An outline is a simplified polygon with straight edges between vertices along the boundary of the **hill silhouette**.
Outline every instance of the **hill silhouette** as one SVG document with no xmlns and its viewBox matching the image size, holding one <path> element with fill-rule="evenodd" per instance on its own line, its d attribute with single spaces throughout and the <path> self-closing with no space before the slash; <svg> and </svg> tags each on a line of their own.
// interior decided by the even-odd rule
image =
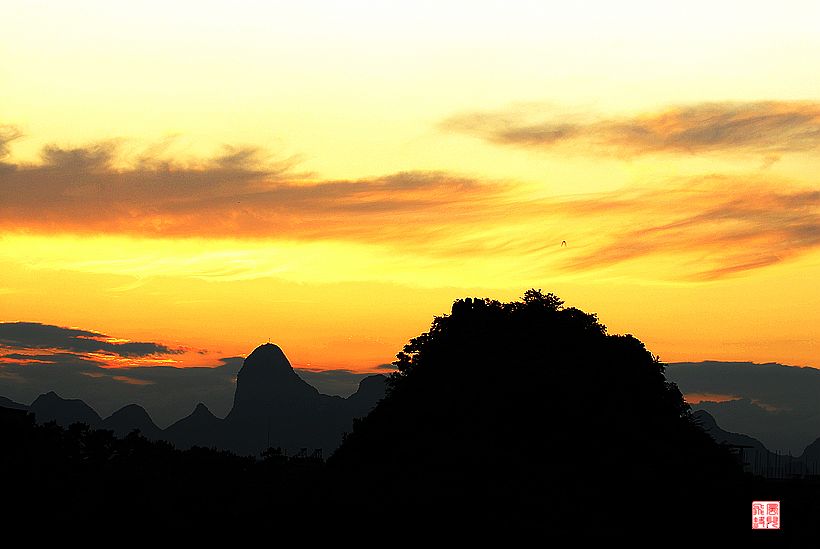
<svg viewBox="0 0 820 549">
<path fill-rule="evenodd" d="M 53 421 L 61 426 L 66 427 L 74 423 L 83 423 L 93 427 L 99 425 L 102 420 L 98 413 L 80 399 L 64 399 L 52 391 L 38 397 L 29 408 L 34 414 L 38 422 L 43 423 Z"/>
<path fill-rule="evenodd" d="M 117 436 L 122 437 L 135 430 L 150 440 L 166 440 L 182 450 L 197 446 L 227 450 L 244 455 L 258 455 L 269 447 L 278 447 L 287 452 L 297 453 L 304 449 L 310 451 L 320 450 L 328 456 L 340 443 L 344 434 L 352 429 L 352 419 L 366 415 L 386 393 L 386 377 L 379 374 L 368 376 L 360 381 L 358 390 L 347 398 L 322 394 L 298 375 L 281 349 L 276 345 L 268 343 L 256 348 L 244 361 L 237 375 L 234 405 L 225 419 L 218 418 L 201 401 L 190 414 L 164 429 L 157 427 L 146 410 L 137 404 L 126 405 L 104 420 L 86 403 L 78 399 L 64 399 L 52 391 L 41 395 L 28 407 L 1 397 L 0 406 L 29 410 L 35 414 L 37 423 L 55 422 L 64 428 L 76 423 L 112 431 Z"/>
<path fill-rule="evenodd" d="M 777 456 L 766 448 L 760 441 L 748 435 L 726 431 L 719 426 L 714 417 L 704 410 L 698 410 L 692 413 L 692 417 L 701 428 L 720 444 L 725 444 L 733 447 L 751 472 L 756 474 L 765 475 L 769 473 L 769 464 L 776 464 L 780 458 L 796 461 L 786 456 Z M 788 465 L 796 465 L 792 463 Z"/>
<path fill-rule="evenodd" d="M 594 315 L 564 306 L 556 296 L 530 289 L 519 302 L 504 303 L 487 299 L 465 299 L 454 302 L 451 314 L 435 318 L 429 331 L 409 341 L 394 364 L 399 370 L 389 378 L 388 395 L 360 422 L 328 462 L 341 479 L 368 479 L 370 483 L 347 488 L 363 495 L 361 504 L 393 505 L 394 512 L 408 520 L 443 520 L 450 527 L 459 522 L 522 526 L 548 522 L 559 528 L 615 536 L 629 532 L 631 524 L 673 526 L 692 504 L 716 513 L 742 474 L 736 458 L 697 426 L 678 389 L 664 378 L 663 366 L 634 336 L 609 335 Z M 723 528 L 747 527 L 745 505 L 732 515 L 722 508 Z M 710 494 L 710 501 L 694 500 L 698 491 Z M 694 523 L 689 534 L 705 525 Z"/>
<path fill-rule="evenodd" d="M 250 429 L 253 438 L 276 430 L 267 423 L 294 416 L 279 403 L 286 401 L 320 424 L 330 410 L 356 417 L 385 390 L 382 375 L 363 379 L 357 392 L 347 399 L 326 397 L 290 376 L 288 360 L 277 346 L 263 346 L 246 359 L 231 418 L 218 419 L 202 404 L 176 424 L 176 436 L 189 436 L 187 450 L 131 432 L 119 439 L 111 429 L 95 429 L 77 422 L 64 429 L 54 421 L 38 424 L 23 405 L 0 409 L 0 465 L 7 474 L 1 512 L 8 523 L 74 527 L 93 517 L 99 527 L 122 526 L 124 517 L 141 527 L 208 528 L 221 524 L 243 531 L 305 534 L 320 526 L 336 532 L 358 527 L 365 533 L 390 529 L 394 537 L 399 533 L 482 535 L 489 531 L 514 536 L 527 529 L 545 543 L 594 537 L 639 541 L 648 537 L 654 545 L 683 546 L 699 541 L 703 544 L 801 546 L 819 536 L 820 493 L 816 484 L 742 475 L 734 455 L 711 438 L 743 437 L 722 431 L 706 414 L 692 415 L 676 387 L 664 378 L 664 367 L 634 336 L 610 336 L 594 315 L 564 306 L 557 297 L 531 289 L 519 302 L 503 303 L 486 299 L 457 300 L 450 315 L 435 318 L 431 330 L 410 341 L 398 355 L 387 395 L 366 417 L 358 420 L 326 465 L 318 457 L 289 456 L 283 447 L 270 447 L 253 458 L 198 446 L 198 439 L 228 443 L 227 425 Z M 748 505 L 752 499 L 782 500 L 788 528 L 750 537 Z M 125 406 L 102 423 L 124 429 L 136 424 L 150 425 L 150 418 L 139 406 Z M 82 405 L 51 395 L 40 395 L 38 408 L 65 410 L 95 420 Z M 330 436 L 343 432 L 340 424 L 323 423 Z"/>
<path fill-rule="evenodd" d="M 721 426 L 731 431 L 752 435 L 771 449 L 798 455 L 820 435 L 820 401 L 817 397 L 820 392 L 820 369 L 807 366 L 801 367 L 770 363 L 704 361 L 669 364 L 666 371 L 668 378 L 676 383 L 685 395 L 697 395 L 698 402 L 692 404 L 693 410 L 703 409 L 710 413 Z"/>
<path fill-rule="evenodd" d="M 215 416 L 203 403 L 198 403 L 192 413 L 171 425 L 162 433 L 161 438 L 169 441 L 179 448 L 189 448 L 194 446 L 209 447 L 222 447 L 223 429 L 223 421 Z"/>
<path fill-rule="evenodd" d="M 0 407 L 11 409 L 24 410 L 28 410 L 29 408 L 28 406 L 15 402 L 8 398 L 0 396 Z"/>
<path fill-rule="evenodd" d="M 129 404 L 116 411 L 110 416 L 104 419 L 100 425 L 101 429 L 111 430 L 116 436 L 123 437 L 127 435 L 132 431 L 137 430 L 145 437 L 151 440 L 154 440 L 161 437 L 161 429 L 155 424 L 146 410 L 140 406 L 135 404 Z"/>
<path fill-rule="evenodd" d="M 818 438 L 806 447 L 799 459 L 804 462 L 809 471 L 815 475 L 820 475 L 820 438 Z"/>
</svg>

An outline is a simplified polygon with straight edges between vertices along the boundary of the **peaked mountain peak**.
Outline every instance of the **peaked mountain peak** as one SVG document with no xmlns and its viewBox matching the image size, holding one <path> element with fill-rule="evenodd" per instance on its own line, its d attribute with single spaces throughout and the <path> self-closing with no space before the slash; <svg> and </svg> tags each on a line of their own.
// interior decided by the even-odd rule
<svg viewBox="0 0 820 549">
<path fill-rule="evenodd" d="M 105 421 L 108 422 L 117 422 L 121 421 L 132 422 L 143 422 L 153 425 L 153 421 L 147 411 L 141 406 L 137 404 L 129 404 L 112 413 Z"/>
<path fill-rule="evenodd" d="M 249 368 L 271 368 L 292 370 L 291 365 L 280 347 L 271 343 L 266 343 L 259 346 L 245 359 L 242 370 Z"/>
<path fill-rule="evenodd" d="M 132 403 L 125 406 L 114 412 L 112 415 L 128 415 L 139 416 L 148 415 L 147 411 L 141 406 L 137 404 Z"/>
<path fill-rule="evenodd" d="M 129 404 L 116 411 L 110 416 L 103 421 L 103 428 L 113 430 L 117 436 L 124 436 L 134 430 L 140 431 L 144 437 L 153 438 L 160 430 L 153 421 L 147 411 L 139 405 L 135 404 Z"/>
<path fill-rule="evenodd" d="M 272 408 L 294 410 L 293 406 L 301 406 L 318 398 L 318 391 L 306 382 L 295 372 L 285 354 L 277 345 L 266 343 L 256 348 L 245 360 L 237 375 L 234 405 L 228 418 L 234 420 L 240 417 L 268 417 Z"/>
<path fill-rule="evenodd" d="M 201 416 L 202 415 L 213 416 L 213 414 L 205 404 L 200 401 L 196 406 L 194 410 L 191 415 Z"/>
<path fill-rule="evenodd" d="M 274 344 L 266 343 L 258 347 L 245 359 L 242 368 L 238 371 L 237 382 L 237 388 L 244 385 L 246 388 L 252 386 L 257 389 L 272 390 L 288 386 L 307 385 L 294 370 L 281 348 Z"/>
</svg>

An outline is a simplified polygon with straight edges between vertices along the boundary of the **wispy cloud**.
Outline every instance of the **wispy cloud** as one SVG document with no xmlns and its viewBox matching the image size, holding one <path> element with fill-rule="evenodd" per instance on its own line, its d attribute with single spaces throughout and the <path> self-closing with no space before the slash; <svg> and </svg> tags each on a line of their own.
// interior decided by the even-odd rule
<svg viewBox="0 0 820 549">
<path fill-rule="evenodd" d="M 659 153 L 691 154 L 713 152 L 777 154 L 812 150 L 820 146 L 820 103 L 766 101 L 751 102 L 701 103 L 668 108 L 657 112 L 614 118 L 585 115 L 570 116 L 559 114 L 548 108 L 531 105 L 494 112 L 478 112 L 456 115 L 442 122 L 440 126 L 446 131 L 454 131 L 473 135 L 494 143 L 514 146 L 546 149 L 562 145 L 577 146 L 598 154 L 612 154 L 627 157 Z"/>
<path fill-rule="evenodd" d="M 608 193 L 534 198 L 523 185 L 431 172 L 407 172 L 360 180 L 328 181 L 297 174 L 291 162 L 266 163 L 257 149 L 228 149 L 214 158 L 182 165 L 146 153 L 124 166 L 112 144 L 73 149 L 47 148 L 39 164 L 18 164 L 0 173 L 0 233 L 117 235 L 159 238 L 169 242 L 182 238 L 245 240 L 243 245 L 194 257 L 176 250 L 172 266 L 150 255 L 106 257 L 84 254 L 58 258 L 57 267 L 94 271 L 113 268 L 138 276 L 158 272 L 224 279 L 275 275 L 292 262 L 302 266 L 291 253 L 287 262 L 272 249 L 258 250 L 269 242 L 294 243 L 354 243 L 390 256 L 369 257 L 379 269 L 413 256 L 423 268 L 428 263 L 478 261 L 500 277 L 513 269 L 526 278 L 544 273 L 583 272 L 648 258 L 671 267 L 662 276 L 706 281 L 758 269 L 800 256 L 820 246 L 820 192 L 766 175 L 740 176 L 719 175 L 660 180 L 647 187 L 631 187 Z M 816 133 L 809 104 L 765 104 L 734 108 L 705 106 L 665 115 L 678 122 L 661 123 L 662 116 L 628 122 L 606 122 L 610 145 L 636 151 L 645 131 L 633 127 L 678 128 L 646 134 L 663 134 L 664 151 L 687 141 L 694 147 L 722 146 L 738 148 L 810 147 Z M 694 120 L 706 117 L 711 108 L 720 110 L 711 130 L 694 131 Z M 546 141 L 579 135 L 577 125 L 551 132 Z M 737 127 L 760 129 L 746 138 Z M 783 111 L 771 121 L 762 112 L 777 112 L 776 105 Z M 629 147 L 614 137 L 632 135 Z M 301 257 L 314 272 L 319 264 Z M 571 243 L 565 250 L 557 248 L 563 239 Z M 48 268 L 47 257 L 33 266 Z M 797 129 L 785 130 L 791 120 Z"/>
<path fill-rule="evenodd" d="M 20 132 L 16 127 L 9 125 L 0 125 L 0 161 L 9 155 L 10 149 L 9 144 L 13 141 L 21 136 Z M 0 162 L 0 170 L 2 170 L 4 165 Z"/>
<path fill-rule="evenodd" d="M 611 265 L 648 256 L 694 255 L 695 259 L 687 265 L 679 265 L 681 276 L 692 279 L 715 279 L 785 261 L 820 247 L 820 191 L 778 186 L 767 182 L 714 176 L 707 178 L 691 178 L 657 188 L 605 194 L 566 202 L 565 207 L 577 217 L 605 219 L 608 233 L 604 242 L 588 251 L 569 257 L 564 264 L 567 269 L 580 270 Z"/>
<path fill-rule="evenodd" d="M 383 242 L 400 235 L 418 234 L 419 241 L 443 228 L 468 224 L 480 219 L 473 209 L 482 206 L 482 214 L 499 202 L 508 189 L 501 185 L 487 185 L 475 180 L 436 172 L 408 172 L 361 180 L 313 180 L 295 172 L 290 162 L 262 163 L 255 149 L 230 149 L 215 158 L 183 165 L 143 155 L 125 167 L 117 167 L 116 147 L 109 143 L 66 150 L 50 146 L 43 151 L 41 163 L 33 165 L 12 165 L 0 174 L 0 231 L 115 233 L 156 237 L 192 237 L 322 239 L 354 238 L 360 241 Z M 408 232 L 408 224 L 423 234 Z"/>
</svg>

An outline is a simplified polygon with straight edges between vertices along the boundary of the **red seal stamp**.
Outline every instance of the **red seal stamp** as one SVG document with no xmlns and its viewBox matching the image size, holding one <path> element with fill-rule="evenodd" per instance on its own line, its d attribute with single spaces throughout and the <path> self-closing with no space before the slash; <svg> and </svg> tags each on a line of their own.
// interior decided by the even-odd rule
<svg viewBox="0 0 820 549">
<path fill-rule="evenodd" d="M 752 529 L 780 529 L 781 525 L 780 518 L 780 501 L 752 501 Z"/>
</svg>

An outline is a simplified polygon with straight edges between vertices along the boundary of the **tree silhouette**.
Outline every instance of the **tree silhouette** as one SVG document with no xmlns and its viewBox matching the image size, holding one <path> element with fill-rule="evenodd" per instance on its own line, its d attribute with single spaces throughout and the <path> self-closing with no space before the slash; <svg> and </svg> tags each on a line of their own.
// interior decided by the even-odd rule
<svg viewBox="0 0 820 549">
<path fill-rule="evenodd" d="M 268 527 L 268 520 L 286 520 L 289 525 L 301 524 L 303 508 L 316 496 L 314 487 L 319 485 L 323 462 L 309 459 L 293 462 L 283 455 L 273 452 L 264 460 L 238 456 L 226 451 L 197 447 L 182 451 L 165 441 L 152 441 L 133 431 L 120 440 L 110 430 L 96 430 L 78 422 L 64 429 L 55 422 L 37 425 L 33 415 L 23 411 L 0 408 L 0 467 L 4 472 L 5 497 L 0 505 L 4 520 L 18 528 L 25 526 L 74 526 L 91 517 L 100 528 L 120 527 L 125 517 L 147 528 L 178 528 L 184 525 L 204 527 L 212 523 L 253 521 L 259 528 Z"/>
<path fill-rule="evenodd" d="M 365 419 L 359 422 L 328 463 L 339 474 L 371 479 L 367 499 L 400 503 L 402 514 L 446 517 L 450 521 L 485 519 L 485 524 L 573 524 L 587 532 L 619 530 L 627 520 L 674 523 L 674 515 L 693 503 L 692 490 L 708 491 L 740 476 L 736 460 L 693 423 L 688 406 L 675 385 L 665 380 L 662 364 L 632 335 L 609 335 L 595 315 L 565 306 L 556 295 L 528 289 L 521 301 L 506 303 L 488 299 L 465 299 L 454 302 L 451 314 L 435 318 L 429 331 L 411 340 L 397 356 L 387 396 Z"/>
</svg>

